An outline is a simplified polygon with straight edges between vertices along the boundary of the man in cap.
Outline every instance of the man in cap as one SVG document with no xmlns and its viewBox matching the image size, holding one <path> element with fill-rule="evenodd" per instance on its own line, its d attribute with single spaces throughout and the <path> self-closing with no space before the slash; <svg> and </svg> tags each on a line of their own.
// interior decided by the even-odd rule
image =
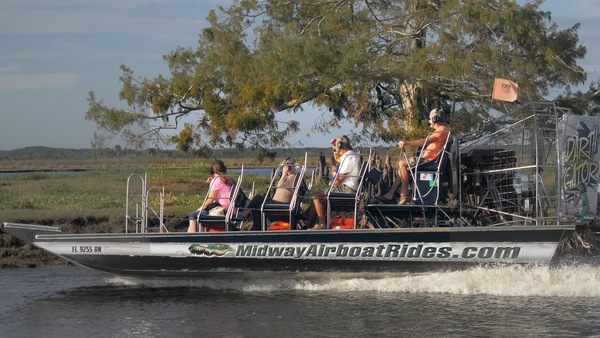
<svg viewBox="0 0 600 338">
<path fill-rule="evenodd" d="M 335 159 L 339 156 L 339 167 L 333 177 L 329 188 L 324 191 L 319 191 L 314 194 L 312 198 L 312 203 L 307 212 L 308 213 L 306 226 L 310 229 L 316 230 L 329 228 L 326 222 L 326 198 L 329 191 L 336 193 L 346 193 L 351 194 L 356 192 L 359 183 L 360 157 L 357 153 L 353 151 L 349 138 L 345 134 L 330 141 Z M 314 224 L 318 220 L 319 223 Z"/>
<path fill-rule="evenodd" d="M 422 147 L 423 148 L 419 164 L 433 160 L 436 158 L 448 139 L 450 131 L 443 118 L 442 109 L 432 109 L 429 114 L 429 126 L 434 130 L 424 139 L 408 141 L 399 141 L 398 146 L 401 150 L 406 146 Z M 409 163 L 405 158 L 401 158 L 398 167 L 398 176 L 389 191 L 382 195 L 374 197 L 379 201 L 385 203 L 391 203 L 394 197 L 396 191 L 400 188 L 400 198 L 397 204 L 402 205 L 408 203 L 409 199 Z"/>
</svg>

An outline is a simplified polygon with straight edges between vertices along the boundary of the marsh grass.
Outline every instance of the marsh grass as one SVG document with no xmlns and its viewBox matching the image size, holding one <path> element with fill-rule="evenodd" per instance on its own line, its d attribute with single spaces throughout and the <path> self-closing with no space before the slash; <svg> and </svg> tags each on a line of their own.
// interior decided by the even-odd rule
<svg viewBox="0 0 600 338">
<path fill-rule="evenodd" d="M 49 160 L 0 160 L 0 222 L 10 222 L 58 226 L 68 233 L 89 233 L 124 232 L 125 228 L 128 178 L 131 193 L 141 194 L 141 177 L 147 176 L 147 188 L 150 198 L 150 205 L 153 210 L 159 211 L 159 192 L 164 191 L 164 221 L 169 231 L 186 231 L 189 212 L 199 207 L 207 192 L 208 167 L 213 159 L 149 158 L 124 156 L 117 159 L 111 158 L 83 159 Z M 64 264 L 64 261 L 42 250 L 25 243 L 8 234 L 0 233 L 0 268 L 29 267 L 51 264 Z M 275 167 L 280 161 L 257 163 L 255 159 L 223 158 L 228 168 L 235 168 L 243 164 L 247 167 Z M 258 193 L 264 192 L 270 177 L 245 175 L 242 187 L 248 195 L 254 182 Z M 158 230 L 158 216 L 150 211 L 149 226 Z M 314 166 L 318 160 L 314 159 L 308 164 Z"/>
<path fill-rule="evenodd" d="M 141 194 L 143 177 L 147 177 L 146 189 L 149 193 L 151 207 L 159 211 L 160 193 L 164 190 L 164 212 L 168 217 L 185 219 L 191 210 L 196 209 L 204 198 L 208 187 L 206 180 L 208 176 L 207 166 L 197 165 L 188 167 L 148 166 L 134 166 L 102 168 L 70 173 L 58 172 L 38 172 L 10 175 L 0 177 L 0 205 L 1 221 L 11 221 L 29 219 L 43 219 L 50 216 L 67 218 L 82 217 L 108 217 L 125 218 L 125 208 L 127 201 L 127 191 L 128 181 L 130 195 Z M 257 188 L 264 188 L 268 183 L 268 177 L 245 175 L 242 188 L 249 193 L 254 181 Z"/>
</svg>

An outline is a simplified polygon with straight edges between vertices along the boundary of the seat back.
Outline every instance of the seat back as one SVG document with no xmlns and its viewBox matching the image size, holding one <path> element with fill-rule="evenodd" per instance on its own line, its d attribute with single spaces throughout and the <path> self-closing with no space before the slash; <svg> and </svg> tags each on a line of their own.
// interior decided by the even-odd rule
<svg viewBox="0 0 600 338">
<path fill-rule="evenodd" d="M 283 169 L 283 165 L 278 166 L 275 171 L 268 188 L 261 206 L 261 226 L 263 230 L 268 229 L 270 224 L 274 222 L 287 223 L 290 229 L 295 230 L 297 227 L 297 219 L 302 209 L 302 204 L 306 195 L 308 190 L 304 178 L 306 170 L 308 154 L 306 152 L 305 156 L 304 165 L 300 165 L 297 169 L 291 189 L 292 195 L 290 202 L 286 204 L 280 203 L 270 203 L 274 194 L 277 189 L 279 174 Z"/>
<path fill-rule="evenodd" d="M 336 223 L 343 223 L 349 225 L 344 228 L 356 228 L 358 211 L 362 194 L 365 186 L 367 182 L 366 175 L 369 170 L 372 154 L 371 150 L 368 159 L 361 162 L 358 177 L 358 186 L 355 193 L 334 193 L 329 191 L 327 195 L 327 224 L 331 224 L 335 226 L 332 222 L 332 217 L 331 215 L 332 211 L 352 213 L 351 222 L 340 220 Z"/>
<path fill-rule="evenodd" d="M 445 204 L 446 198 L 451 185 L 451 176 L 452 178 L 451 167 L 447 164 L 449 163 L 450 153 L 454 140 L 449 134 L 446 141 L 435 158 L 433 160 L 426 162 L 420 164 L 410 170 L 413 180 L 413 200 L 415 204 L 428 205 L 432 205 Z"/>
<path fill-rule="evenodd" d="M 237 215 L 238 209 L 244 207 L 248 202 L 248 198 L 241 188 L 243 179 L 244 167 L 242 166 L 240 174 L 236 182 L 232 187 L 229 198 L 231 202 L 230 202 L 229 206 L 223 215 L 218 216 L 204 215 L 199 215 L 197 221 L 204 229 L 204 231 L 228 231 L 233 218 Z M 205 198 L 208 198 L 209 190 Z"/>
</svg>

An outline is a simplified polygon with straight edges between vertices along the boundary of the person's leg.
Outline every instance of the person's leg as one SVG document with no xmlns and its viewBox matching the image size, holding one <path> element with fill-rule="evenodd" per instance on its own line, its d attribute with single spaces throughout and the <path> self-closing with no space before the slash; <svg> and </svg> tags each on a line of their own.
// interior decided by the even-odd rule
<svg viewBox="0 0 600 338">
<path fill-rule="evenodd" d="M 409 179 L 408 164 L 405 160 L 401 160 L 399 164 L 399 173 L 401 189 L 400 192 L 401 195 L 398 204 L 406 204 L 408 201 Z"/>
<path fill-rule="evenodd" d="M 312 197 L 312 201 L 311 205 L 308 209 L 307 212 L 306 223 L 306 227 L 310 229 L 314 226 L 317 220 L 319 213 L 318 215 L 317 208 L 318 208 L 322 206 L 320 200 L 322 198 L 326 195 L 323 191 L 317 191 Z M 319 206 L 316 205 L 318 204 Z"/>
<path fill-rule="evenodd" d="M 314 194 L 312 201 L 312 205 L 314 206 L 315 213 L 319 221 L 318 226 L 319 224 L 318 229 L 327 228 L 326 219 L 325 208 L 326 204 L 324 201 L 326 196 L 326 192 L 322 191 L 320 191 Z"/>
<path fill-rule="evenodd" d="M 396 178 L 393 183 L 389 190 L 384 194 L 379 196 L 383 197 L 386 200 L 392 200 L 394 197 L 396 191 L 397 191 L 401 184 L 401 180 L 400 176 L 396 176 Z"/>
<path fill-rule="evenodd" d="M 312 203 L 306 212 L 306 223 L 305 227 L 308 228 L 310 228 L 314 226 L 316 222 L 317 218 L 317 214 L 315 210 L 314 203 Z"/>
<path fill-rule="evenodd" d="M 200 211 L 200 216 L 207 216 L 209 215 L 209 211 L 204 209 Z M 198 232 L 204 232 L 205 230 L 202 225 L 201 222 L 198 222 Z"/>
<path fill-rule="evenodd" d="M 187 232 L 198 232 L 198 229 L 197 218 L 200 211 L 196 210 L 192 212 L 191 212 L 189 216 L 189 224 Z"/>
<path fill-rule="evenodd" d="M 399 173 L 401 189 L 400 191 L 401 195 L 408 195 L 409 183 L 409 179 L 408 164 L 405 160 L 401 160 L 399 164 Z"/>
<path fill-rule="evenodd" d="M 319 224 L 324 225 L 327 229 L 328 227 L 326 216 L 326 212 L 327 204 L 324 200 L 317 200 L 317 202 L 315 205 L 315 209 L 319 220 Z"/>
<path fill-rule="evenodd" d="M 408 183 L 408 173 L 407 171 L 408 165 L 405 159 L 403 159 L 398 162 L 398 174 L 395 179 L 391 187 L 387 193 L 380 196 L 389 201 L 393 199 L 396 192 L 401 186 L 404 187 L 408 184 L 403 184 L 405 178 Z M 403 175 L 405 176 L 403 179 Z"/>
<path fill-rule="evenodd" d="M 189 224 L 187 232 L 191 233 L 192 232 L 196 232 L 198 231 L 197 226 L 197 222 L 194 220 L 189 219 Z"/>
</svg>

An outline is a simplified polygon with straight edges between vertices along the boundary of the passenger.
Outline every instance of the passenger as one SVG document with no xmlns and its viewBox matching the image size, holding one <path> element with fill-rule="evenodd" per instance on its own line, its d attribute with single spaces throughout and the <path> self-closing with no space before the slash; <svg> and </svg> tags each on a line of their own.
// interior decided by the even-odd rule
<svg viewBox="0 0 600 338">
<path fill-rule="evenodd" d="M 219 160 L 215 160 L 209 169 L 210 176 L 207 181 L 210 182 L 208 195 L 200 208 L 190 213 L 189 218 L 189 223 L 188 232 L 195 232 L 199 231 L 197 221 L 199 215 L 203 216 L 212 215 L 218 216 L 223 215 L 229 206 L 231 190 L 234 183 L 234 180 L 226 174 L 227 169 L 223 162 Z"/>
<path fill-rule="evenodd" d="M 434 160 L 445 144 L 450 133 L 449 129 L 444 122 L 441 109 L 433 109 L 429 114 L 429 126 L 434 130 L 427 138 L 423 139 L 408 141 L 400 141 L 397 146 L 402 150 L 406 145 L 420 147 L 424 146 L 423 152 L 420 157 L 420 164 L 429 161 Z M 398 165 L 398 176 L 388 192 L 374 198 L 383 203 L 391 203 L 398 188 L 400 188 L 400 198 L 397 204 L 403 205 L 409 202 L 409 164 L 405 158 L 401 158 Z"/>
<path fill-rule="evenodd" d="M 293 186 L 297 171 L 296 168 L 296 164 L 295 160 L 291 158 L 287 158 L 282 164 L 281 177 L 278 181 L 276 190 L 272 198 L 265 200 L 265 195 L 258 195 L 253 197 L 250 201 L 247 207 L 248 209 L 243 212 L 240 216 L 241 219 L 247 219 L 250 215 L 252 213 L 253 222 L 251 230 L 256 231 L 262 230 L 261 223 L 261 208 L 263 201 L 267 204 L 290 204 L 293 194 Z"/>
<path fill-rule="evenodd" d="M 326 198 L 329 191 L 333 193 L 345 193 L 352 194 L 356 192 L 358 186 L 360 167 L 360 156 L 352 150 L 352 146 L 348 137 L 344 135 L 330 141 L 333 148 L 334 157 L 339 156 L 339 161 L 340 165 L 331 182 L 329 188 L 324 191 L 319 191 L 312 195 L 312 203 L 307 212 L 307 220 L 306 227 L 312 230 L 318 230 L 328 228 L 326 217 Z M 319 223 L 314 223 L 318 220 Z"/>
<path fill-rule="evenodd" d="M 341 154 L 340 156 L 339 152 L 334 152 L 332 157 L 331 158 L 332 162 L 330 170 L 332 179 L 335 176 L 338 171 L 340 164 L 340 160 Z M 332 143 L 335 139 L 331 141 Z"/>
</svg>

